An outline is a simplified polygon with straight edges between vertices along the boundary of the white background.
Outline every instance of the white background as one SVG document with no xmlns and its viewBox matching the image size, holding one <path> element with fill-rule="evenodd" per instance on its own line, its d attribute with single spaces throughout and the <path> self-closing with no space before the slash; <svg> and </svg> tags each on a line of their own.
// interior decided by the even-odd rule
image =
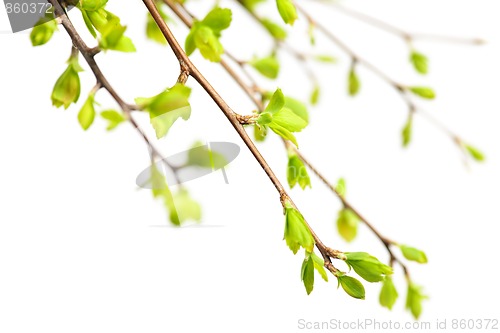
<svg viewBox="0 0 500 333">
<path fill-rule="evenodd" d="M 109 134 L 100 118 L 88 132 L 80 130 L 76 117 L 79 105 L 65 111 L 51 107 L 50 95 L 54 82 L 64 69 L 71 43 L 62 28 L 48 45 L 32 48 L 27 33 L 10 34 L 5 13 L 0 9 L 1 31 L 0 89 L 2 116 L 0 123 L 0 332 L 296 332 L 298 319 L 312 321 L 372 319 L 405 322 L 413 319 L 404 309 L 405 282 L 398 268 L 394 277 L 401 296 L 392 312 L 378 306 L 379 285 L 366 285 L 368 299 L 358 302 L 337 289 L 334 279 L 327 284 L 318 279 L 312 294 L 308 297 L 299 278 L 301 255 L 293 256 L 283 241 L 283 218 L 278 194 L 224 117 L 193 80 L 192 119 L 175 124 L 167 138 L 158 143 L 167 156 L 188 148 L 194 140 L 236 142 L 243 151 L 227 170 L 230 185 L 225 185 L 220 172 L 188 183 L 192 195 L 204 205 L 203 227 L 169 228 L 164 209 L 146 190 L 137 190 L 134 177 L 149 163 L 145 145 L 128 124 Z M 400 39 L 319 5 L 303 3 L 323 22 L 367 58 L 401 82 L 435 87 L 438 100 L 420 104 L 454 131 L 486 153 L 488 162 L 465 168 L 458 150 L 445 135 L 420 116 L 415 119 L 413 142 L 408 150 L 401 149 L 400 132 L 407 114 L 405 105 L 395 91 L 367 70 L 359 69 L 363 89 L 356 99 L 346 97 L 345 82 L 349 59 L 318 34 L 318 52 L 340 57 L 338 65 L 316 66 L 324 89 L 320 105 L 311 109 L 311 126 L 298 136 L 301 149 L 329 179 L 347 178 L 348 197 L 387 237 L 424 249 L 430 259 L 427 265 L 409 264 L 413 278 L 429 295 L 421 320 L 428 321 L 460 319 L 498 318 L 499 193 L 499 113 L 500 5 L 497 0 L 351 1 L 345 4 L 409 30 L 487 39 L 488 43 L 480 47 L 419 40 L 414 46 L 432 59 L 428 77 L 416 76 L 407 61 L 408 49 Z M 178 66 L 169 49 L 144 40 L 145 10 L 139 0 L 122 7 L 110 0 L 109 9 L 120 15 L 137 47 L 137 54 L 106 53 L 95 57 L 112 83 L 126 100 L 155 94 L 176 82 Z M 340 204 L 314 176 L 312 190 L 295 189 L 290 192 L 305 216 L 327 244 L 345 251 L 367 251 L 385 260 L 384 248 L 364 226 L 358 239 L 350 245 L 340 239 L 333 225 Z M 269 53 L 270 41 L 242 11 L 235 11 L 233 27 L 224 33 L 224 46 L 242 58 Z M 196 54 L 193 59 L 237 113 L 250 113 L 254 107 L 217 65 L 208 63 Z M 283 69 L 278 82 L 262 81 L 270 91 L 279 86 L 288 94 L 304 100 L 309 95 L 310 85 L 297 63 L 282 53 Z M 259 148 L 283 181 L 287 157 L 278 138 L 271 136 Z M 307 44 L 303 19 L 292 28 L 297 49 Z M 94 82 L 87 66 L 83 67 L 81 104 Z M 96 97 L 103 107 L 115 107 L 103 90 Z M 192 1 L 191 9 L 200 16 L 210 5 Z M 182 41 L 187 32 L 179 23 L 173 29 Z M 76 11 L 70 14 L 82 32 L 81 20 Z M 261 12 L 277 18 L 273 5 Z M 222 5 L 235 7 L 234 3 L 222 1 Z M 147 118 L 140 119 L 147 128 Z"/>
</svg>

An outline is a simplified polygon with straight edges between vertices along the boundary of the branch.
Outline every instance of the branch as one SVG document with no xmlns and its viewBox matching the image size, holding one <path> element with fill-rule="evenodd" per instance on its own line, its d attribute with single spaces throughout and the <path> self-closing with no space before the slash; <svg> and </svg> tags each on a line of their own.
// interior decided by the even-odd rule
<svg viewBox="0 0 500 333">
<path fill-rule="evenodd" d="M 416 40 L 420 40 L 424 39 L 429 40 L 435 40 L 441 42 L 457 43 L 464 44 L 481 45 L 485 43 L 484 39 L 476 38 L 467 38 L 421 33 L 412 33 L 376 18 L 357 11 L 346 7 L 337 2 L 331 3 L 332 7 L 341 12 L 358 20 L 398 36 L 410 43 Z M 319 2 L 324 3 L 324 0 Z"/>
<path fill-rule="evenodd" d="M 94 58 L 101 50 L 97 47 L 91 48 L 87 46 L 73 25 L 66 12 L 57 0 L 49 0 L 55 11 L 55 16 L 58 17 L 61 23 L 71 39 L 73 44 L 72 53 L 80 52 L 91 69 L 97 81 L 97 82 L 94 88 L 95 92 L 101 88 L 105 88 L 120 107 L 128 120 L 141 136 L 151 151 L 152 157 L 159 157 L 165 165 L 171 169 L 179 182 L 177 171 L 177 168 L 169 163 L 162 155 L 157 148 L 153 145 L 151 141 L 145 133 L 138 125 L 131 113 L 140 109 L 136 106 L 125 102 L 115 90 L 102 72 Z"/>
<path fill-rule="evenodd" d="M 379 231 L 352 206 L 337 190 L 334 186 L 330 184 L 322 174 L 307 160 L 305 158 L 294 145 L 283 139 L 284 144 L 288 147 L 293 148 L 297 155 L 318 177 L 324 184 L 326 184 L 341 201 L 344 207 L 351 209 L 367 226 L 385 246 L 390 256 L 391 266 L 393 262 L 397 262 L 403 269 L 406 277 L 409 277 L 409 272 L 405 264 L 395 256 L 390 246 L 394 243 L 387 238 L 381 235 Z M 171 0 L 162 0 L 181 20 L 189 29 L 192 25 L 192 20 L 196 18 L 187 11 L 182 4 L 173 3 Z M 325 251 L 334 258 L 338 257 L 338 253 L 334 250 L 325 247 L 324 252 L 322 249 L 318 248 L 322 254 L 325 260 L 325 265 L 333 274 L 337 270 L 331 265 L 331 261 L 324 254 Z M 229 73 L 235 81 L 243 90 L 247 91 L 248 87 L 244 85 L 243 81 L 238 77 L 234 71 L 230 71 Z M 237 118 L 242 125 L 250 123 L 252 116 L 245 116 L 237 115 Z M 229 56 L 235 63 L 241 67 L 245 64 L 233 56 Z M 262 107 L 258 105 L 259 111 L 262 111 Z M 226 49 L 225 53 L 226 55 L 230 54 Z M 189 15 L 188 19 L 185 15 Z"/>
<path fill-rule="evenodd" d="M 304 16 L 309 23 L 313 25 L 327 37 L 330 41 L 336 45 L 352 59 L 352 64 L 360 64 L 378 76 L 384 81 L 395 89 L 399 94 L 408 106 L 409 112 L 416 112 L 421 114 L 425 113 L 408 95 L 408 86 L 407 86 L 396 81 L 390 77 L 380 69 L 354 51 L 346 44 L 323 25 L 315 20 L 306 10 L 295 2 L 294 4 L 299 12 Z M 462 152 L 461 138 L 436 119 L 432 118 L 431 123 L 446 134 L 458 147 Z M 429 120 L 431 118 L 427 113 L 423 117 Z"/>
</svg>

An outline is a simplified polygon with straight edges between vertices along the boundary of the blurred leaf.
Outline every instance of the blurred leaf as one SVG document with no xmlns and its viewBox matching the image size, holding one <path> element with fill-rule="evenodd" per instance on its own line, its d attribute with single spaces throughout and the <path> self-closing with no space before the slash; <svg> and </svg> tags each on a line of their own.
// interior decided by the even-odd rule
<svg viewBox="0 0 500 333">
<path fill-rule="evenodd" d="M 342 238 L 348 242 L 350 242 L 356 238 L 357 232 L 360 219 L 350 208 L 344 208 L 339 211 L 337 221 L 337 226 L 338 232 L 342 237 Z"/>
<path fill-rule="evenodd" d="M 398 293 L 393 282 L 391 277 L 386 277 L 383 282 L 383 286 L 382 286 L 379 298 L 379 301 L 382 306 L 387 308 L 391 310 L 396 301 L 398 297 Z"/>
<path fill-rule="evenodd" d="M 403 147 L 407 147 L 411 141 L 412 135 L 413 114 L 413 113 L 414 112 L 410 112 L 406 122 L 401 132 L 402 137 L 402 141 Z"/>
<path fill-rule="evenodd" d="M 479 162 L 481 162 L 485 160 L 485 155 L 479 150 L 476 147 L 466 144 L 464 146 L 466 150 L 473 159 Z"/>
<path fill-rule="evenodd" d="M 313 252 L 310 254 L 314 263 L 314 267 L 318 272 L 324 281 L 328 282 L 328 276 L 324 267 L 324 260 L 318 256 Z"/>
<path fill-rule="evenodd" d="M 278 10 L 280 15 L 284 22 L 288 24 L 293 25 L 295 21 L 298 17 L 296 8 L 291 0 L 276 0 Z"/>
<path fill-rule="evenodd" d="M 348 92 L 350 96 L 354 96 L 358 94 L 360 89 L 360 81 L 355 69 L 355 68 L 354 64 L 349 71 L 348 80 Z"/>
<path fill-rule="evenodd" d="M 427 296 L 422 293 L 422 287 L 419 286 L 410 281 L 409 281 L 407 293 L 406 304 L 406 308 L 411 312 L 415 319 L 419 318 L 422 312 L 422 301 L 428 298 Z"/>
<path fill-rule="evenodd" d="M 265 18 L 260 20 L 260 21 L 272 37 L 276 39 L 281 41 L 286 39 L 287 35 L 286 31 L 280 26 L 272 21 L 268 19 Z"/>
<path fill-rule="evenodd" d="M 298 183 L 303 190 L 308 186 L 311 187 L 310 179 L 308 174 L 307 169 L 303 162 L 295 152 L 289 149 L 288 155 L 287 178 L 288 183 L 291 189 Z"/>
<path fill-rule="evenodd" d="M 398 245 L 401 250 L 403 255 L 406 259 L 411 261 L 415 261 L 419 263 L 426 263 L 428 262 L 426 254 L 422 251 L 413 247 L 411 247 L 404 245 Z"/>
<path fill-rule="evenodd" d="M 101 112 L 101 117 L 107 120 L 108 120 L 108 125 L 107 129 L 108 131 L 112 130 L 125 121 L 126 119 L 123 114 L 115 110 L 106 110 Z"/>
<path fill-rule="evenodd" d="M 316 105 L 318 103 L 320 94 L 320 87 L 317 85 L 316 85 L 313 90 L 310 97 L 310 102 L 312 105 Z"/>
<path fill-rule="evenodd" d="M 258 59 L 254 59 L 248 63 L 254 68 L 261 74 L 266 77 L 272 79 L 276 79 L 279 73 L 280 65 L 278 61 L 274 55 Z"/>
<path fill-rule="evenodd" d="M 417 72 L 421 74 L 427 74 L 428 72 L 428 58 L 424 55 L 414 50 L 410 53 L 410 61 Z"/>
<path fill-rule="evenodd" d="M 434 90 L 428 87 L 424 87 L 416 86 L 414 87 L 409 87 L 409 91 L 418 96 L 425 99 L 434 99 L 436 95 L 435 94 Z"/>
</svg>

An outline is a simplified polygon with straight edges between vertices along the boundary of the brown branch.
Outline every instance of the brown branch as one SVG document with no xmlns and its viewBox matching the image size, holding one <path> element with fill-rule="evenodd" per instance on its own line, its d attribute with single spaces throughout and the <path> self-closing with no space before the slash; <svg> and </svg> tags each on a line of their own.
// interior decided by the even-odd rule
<svg viewBox="0 0 500 333">
<path fill-rule="evenodd" d="M 395 242 L 382 235 L 375 227 L 375 226 L 366 219 L 339 191 L 332 183 L 328 181 L 324 175 L 311 163 L 307 160 L 301 152 L 292 145 L 287 144 L 287 148 L 291 148 L 310 170 L 338 197 L 344 207 L 351 210 L 373 233 L 383 244 L 387 250 L 390 256 L 390 262 L 397 262 L 403 269 L 406 276 L 409 277 L 409 271 L 405 264 L 400 260 L 395 255 L 391 248 L 392 245 L 395 245 Z"/>
<path fill-rule="evenodd" d="M 358 20 L 401 37 L 404 41 L 411 42 L 417 40 L 435 40 L 440 42 L 444 42 L 465 44 L 480 45 L 485 43 L 484 39 L 476 38 L 466 38 L 433 34 L 415 33 L 411 33 L 393 25 L 379 19 L 357 11 L 346 7 L 337 2 L 331 3 L 332 7 L 341 12 Z"/>
<path fill-rule="evenodd" d="M 281 183 L 257 148 L 240 122 L 241 116 L 234 112 L 191 61 L 185 53 L 166 23 L 162 18 L 155 5 L 154 0 L 143 0 L 143 2 L 160 29 L 177 58 L 179 62 L 185 64 L 189 69 L 190 74 L 202 87 L 217 105 L 227 118 L 247 147 L 254 156 L 273 184 L 280 195 L 280 202 L 284 208 L 288 201 L 294 208 L 298 210 L 296 205 L 286 191 Z M 340 259 L 340 251 L 334 250 L 326 246 L 316 234 L 308 222 L 304 219 L 306 225 L 315 241 L 315 245 L 321 254 L 324 260 L 325 267 L 334 273 L 338 270 L 332 265 L 332 259 Z M 168 0 L 163 0 L 175 13 L 180 11 L 176 10 L 176 5 Z M 243 89 L 245 84 L 240 80 L 235 80 Z M 231 70 L 229 74 L 236 79 L 237 75 Z"/>
<path fill-rule="evenodd" d="M 120 96 L 109 82 L 101 70 L 94 58 L 101 50 L 97 47 L 92 48 L 88 47 L 74 27 L 65 10 L 57 0 L 49 0 L 55 11 L 55 15 L 59 20 L 70 37 L 73 43 L 72 54 L 79 51 L 91 69 L 95 77 L 97 82 L 93 89 L 96 93 L 98 89 L 103 88 L 108 91 L 108 92 L 120 107 L 128 120 L 143 139 L 149 148 L 153 157 L 159 157 L 164 164 L 173 171 L 174 175 L 179 183 L 177 168 L 166 161 L 160 152 L 152 143 L 144 131 L 140 128 L 135 120 L 132 116 L 132 111 L 139 110 L 139 107 L 125 102 Z"/>
<path fill-rule="evenodd" d="M 306 10 L 295 2 L 294 3 L 297 9 L 306 19 L 311 24 L 312 24 L 328 38 L 332 43 L 336 45 L 352 59 L 352 63 L 360 64 L 378 76 L 384 81 L 395 89 L 408 106 L 409 112 L 416 112 L 428 120 L 432 118 L 427 114 L 423 114 L 425 113 L 409 96 L 409 87 L 394 80 L 376 66 L 358 54 L 339 38 L 323 25 L 315 20 Z M 463 142 L 458 135 L 454 133 L 436 119 L 433 117 L 430 123 L 434 125 L 451 139 L 460 149 L 462 151 L 461 146 L 458 142 Z"/>
</svg>

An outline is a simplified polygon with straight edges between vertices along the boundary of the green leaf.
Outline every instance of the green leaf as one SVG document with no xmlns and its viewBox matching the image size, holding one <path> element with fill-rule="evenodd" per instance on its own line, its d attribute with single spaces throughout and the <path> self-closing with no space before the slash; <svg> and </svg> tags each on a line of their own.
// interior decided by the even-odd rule
<svg viewBox="0 0 500 333">
<path fill-rule="evenodd" d="M 254 11 L 256 6 L 260 3 L 264 2 L 266 0 L 240 0 L 241 4 L 246 8 L 251 11 Z"/>
<path fill-rule="evenodd" d="M 404 245 L 399 245 L 400 250 L 401 250 L 403 255 L 406 259 L 411 261 L 415 261 L 419 263 L 426 263 L 428 262 L 426 254 L 422 251 L 413 247 L 411 247 Z"/>
<path fill-rule="evenodd" d="M 106 110 L 101 112 L 101 116 L 102 118 L 107 120 L 108 122 L 107 130 L 110 131 L 112 130 L 122 123 L 125 122 L 126 119 L 123 114 L 115 110 Z"/>
<path fill-rule="evenodd" d="M 95 11 L 99 9 L 104 7 L 108 1 L 109 0 L 80 0 L 79 3 L 80 7 L 85 10 L 88 11 Z"/>
<path fill-rule="evenodd" d="M 393 282 L 392 278 L 388 276 L 384 279 L 382 288 L 381 289 L 379 297 L 379 301 L 382 306 L 387 308 L 391 310 L 396 301 L 398 297 L 398 293 Z"/>
<path fill-rule="evenodd" d="M 124 52 L 135 52 L 136 49 L 131 40 L 124 35 L 126 28 L 125 26 L 121 25 L 119 17 L 108 11 L 103 8 L 100 8 L 94 11 L 90 11 L 82 10 L 82 14 L 85 22 L 89 30 L 95 37 L 96 35 L 94 28 L 100 32 L 99 47 L 104 50 L 112 50 Z"/>
<path fill-rule="evenodd" d="M 276 0 L 278 10 L 280 15 L 284 22 L 288 24 L 293 25 L 295 21 L 298 17 L 297 11 L 294 5 L 291 0 Z"/>
<path fill-rule="evenodd" d="M 476 147 L 466 144 L 464 146 L 466 150 L 473 159 L 479 162 L 481 162 L 485 160 L 485 155 L 479 150 Z"/>
<path fill-rule="evenodd" d="M 312 252 L 315 244 L 313 237 L 309 229 L 306 224 L 304 219 L 300 212 L 293 208 L 289 202 L 286 202 L 285 207 L 285 227 L 284 238 L 288 246 L 295 255 L 301 246 L 308 252 Z"/>
<path fill-rule="evenodd" d="M 85 24 L 88 30 L 94 38 L 97 38 L 97 34 L 93 26 L 92 22 L 87 13 L 85 10 L 81 10 L 82 16 Z"/>
<path fill-rule="evenodd" d="M 57 24 L 55 20 L 51 16 L 48 21 L 46 17 L 40 19 L 40 20 L 33 28 L 30 34 L 30 39 L 33 46 L 40 46 L 46 44 L 52 37 L 54 33 L 57 29 Z"/>
<path fill-rule="evenodd" d="M 232 19 L 232 13 L 230 9 L 216 7 L 209 12 L 201 22 L 201 24 L 206 26 L 210 28 L 216 35 L 220 36 L 221 31 L 226 29 L 230 26 Z"/>
<path fill-rule="evenodd" d="M 290 141 L 293 143 L 298 147 L 298 143 L 295 137 L 290 131 L 283 127 L 277 124 L 273 123 L 271 123 L 270 125 L 269 123 L 269 128 L 278 135 L 285 139 Z"/>
<path fill-rule="evenodd" d="M 324 260 L 318 256 L 313 252 L 310 254 L 314 263 L 314 267 L 318 272 L 323 279 L 324 281 L 328 282 L 328 276 L 324 267 Z"/>
<path fill-rule="evenodd" d="M 267 128 L 268 127 L 255 125 L 254 128 L 254 137 L 256 141 L 261 142 L 265 140 L 267 133 Z"/>
<path fill-rule="evenodd" d="M 313 59 L 320 62 L 327 63 L 335 63 L 337 62 L 337 58 L 333 57 L 334 56 L 324 55 L 316 55 Z"/>
<path fill-rule="evenodd" d="M 284 107 L 285 103 L 285 98 L 281 89 L 278 88 L 274 93 L 271 98 L 266 108 L 265 107 L 265 111 L 270 113 L 273 114 L 279 111 Z"/>
<path fill-rule="evenodd" d="M 346 193 L 346 182 L 344 178 L 341 178 L 337 181 L 336 190 L 341 197 L 345 197 Z M 356 216 L 357 218 L 357 215 Z"/>
<path fill-rule="evenodd" d="M 163 34 L 154 20 L 150 13 L 148 13 L 147 16 L 146 30 L 146 34 L 147 38 L 155 42 L 164 45 L 168 44 Z M 168 23 L 169 19 L 165 12 L 162 9 L 162 2 L 156 0 L 156 6 L 162 19 Z"/>
<path fill-rule="evenodd" d="M 301 280 L 303 281 L 306 291 L 308 295 L 312 292 L 314 285 L 314 262 L 310 255 L 307 255 L 303 262 L 301 269 Z"/>
<path fill-rule="evenodd" d="M 86 130 L 91 126 L 94 121 L 95 117 L 94 96 L 93 92 L 88 97 L 78 114 L 78 120 L 81 126 L 84 130 Z"/>
<path fill-rule="evenodd" d="M 295 152 L 290 149 L 288 155 L 287 178 L 288 183 L 291 189 L 298 183 L 303 190 L 308 186 L 311 187 L 310 179 L 308 174 L 307 169 L 303 162 Z"/>
<path fill-rule="evenodd" d="M 280 26 L 272 21 L 268 19 L 265 18 L 260 20 L 261 23 L 273 38 L 277 39 L 277 40 L 281 41 L 285 40 L 287 36 L 287 32 Z"/>
<path fill-rule="evenodd" d="M 78 72 L 82 71 L 82 70 L 78 63 L 78 59 L 75 57 L 71 57 L 67 68 L 63 73 L 58 79 L 55 84 L 51 95 L 51 99 L 54 106 L 58 108 L 62 106 L 66 109 L 70 106 L 71 103 L 75 103 L 79 100 L 81 86 L 80 85 L 80 80 Z"/>
<path fill-rule="evenodd" d="M 413 112 L 410 112 L 406 122 L 401 132 L 402 140 L 403 147 L 407 147 L 411 141 L 412 135 L 413 114 Z"/>
<path fill-rule="evenodd" d="M 224 51 L 223 47 L 213 30 L 205 26 L 200 26 L 196 31 L 194 35 L 194 42 L 196 46 L 199 50 L 203 57 L 208 60 L 214 62 L 219 62 Z"/>
<path fill-rule="evenodd" d="M 174 86 L 157 95 L 150 98 L 137 98 L 136 103 L 142 106 L 144 110 L 149 111 L 151 123 L 155 130 L 158 139 L 165 136 L 170 128 L 177 119 L 181 118 L 185 120 L 189 119 L 191 112 L 191 108 L 188 100 L 191 92 L 190 88 L 178 83 Z"/>
<path fill-rule="evenodd" d="M 425 99 L 434 99 L 436 95 L 435 94 L 434 90 L 432 88 L 426 87 L 415 86 L 413 87 L 408 87 L 409 91 L 418 96 Z"/>
<path fill-rule="evenodd" d="M 272 115 L 272 124 L 276 124 L 286 129 L 291 132 L 299 132 L 306 127 L 308 123 L 300 117 L 290 109 L 285 107 L 280 110 Z"/>
<path fill-rule="evenodd" d="M 312 105 L 316 105 L 318 103 L 320 94 L 320 87 L 317 85 L 316 85 L 313 90 L 310 97 L 310 102 Z"/>
<path fill-rule="evenodd" d="M 410 61 L 417 72 L 421 74 L 427 74 L 428 72 L 428 59 L 425 55 L 414 50 L 410 53 Z"/>
<path fill-rule="evenodd" d="M 209 146 L 200 142 L 195 142 L 192 147 L 188 152 L 188 159 L 186 164 L 189 166 L 197 166 L 205 168 L 210 168 L 214 170 L 220 169 L 228 164 L 228 160 L 221 154 L 209 148 Z"/>
<path fill-rule="evenodd" d="M 350 208 L 344 208 L 339 211 L 337 221 L 337 229 L 342 238 L 348 242 L 351 242 L 356 237 L 359 223 L 360 219 L 357 214 L 354 213 Z"/>
<path fill-rule="evenodd" d="M 348 77 L 348 92 L 350 96 L 354 96 L 358 94 L 360 89 L 361 84 L 356 72 L 355 67 L 356 66 L 352 66 L 349 72 Z"/>
<path fill-rule="evenodd" d="M 248 63 L 254 68 L 261 74 L 266 77 L 272 79 L 276 79 L 279 73 L 280 65 L 278 61 L 274 55 L 258 59 L 254 59 Z"/>
<path fill-rule="evenodd" d="M 407 293 L 406 304 L 406 308 L 411 312 L 415 319 L 419 318 L 422 312 L 422 301 L 428 298 L 427 296 L 422 293 L 422 287 L 419 286 L 410 281 L 409 281 Z"/>
<path fill-rule="evenodd" d="M 392 274 L 393 272 L 392 268 L 382 263 L 375 257 L 365 252 L 345 252 L 346 262 L 348 266 L 353 268 L 356 273 L 365 280 L 369 282 L 378 282 L 383 281 L 385 276 Z"/>
<path fill-rule="evenodd" d="M 286 96 L 285 97 L 285 102 L 284 107 L 285 107 L 291 110 L 298 116 L 308 123 L 309 121 L 309 114 L 306 106 L 301 102 L 293 98 Z"/>
<path fill-rule="evenodd" d="M 169 209 L 170 215 L 170 219 L 174 224 L 178 222 L 181 226 L 185 222 L 191 220 L 198 222 L 201 222 L 202 213 L 201 211 L 201 207 L 198 202 L 197 202 L 191 198 L 188 192 L 185 188 L 181 188 L 178 192 L 173 195 L 173 201 L 167 201 L 166 203 Z"/>
<path fill-rule="evenodd" d="M 354 298 L 359 299 L 365 299 L 365 291 L 364 287 L 361 282 L 356 279 L 355 278 L 343 275 L 341 275 L 337 277 L 339 283 L 347 294 Z"/>
<path fill-rule="evenodd" d="M 272 122 L 273 118 L 272 114 L 268 112 L 264 112 L 260 114 L 259 115 L 256 120 L 256 123 L 262 126 L 264 126 L 269 124 Z"/>
</svg>

